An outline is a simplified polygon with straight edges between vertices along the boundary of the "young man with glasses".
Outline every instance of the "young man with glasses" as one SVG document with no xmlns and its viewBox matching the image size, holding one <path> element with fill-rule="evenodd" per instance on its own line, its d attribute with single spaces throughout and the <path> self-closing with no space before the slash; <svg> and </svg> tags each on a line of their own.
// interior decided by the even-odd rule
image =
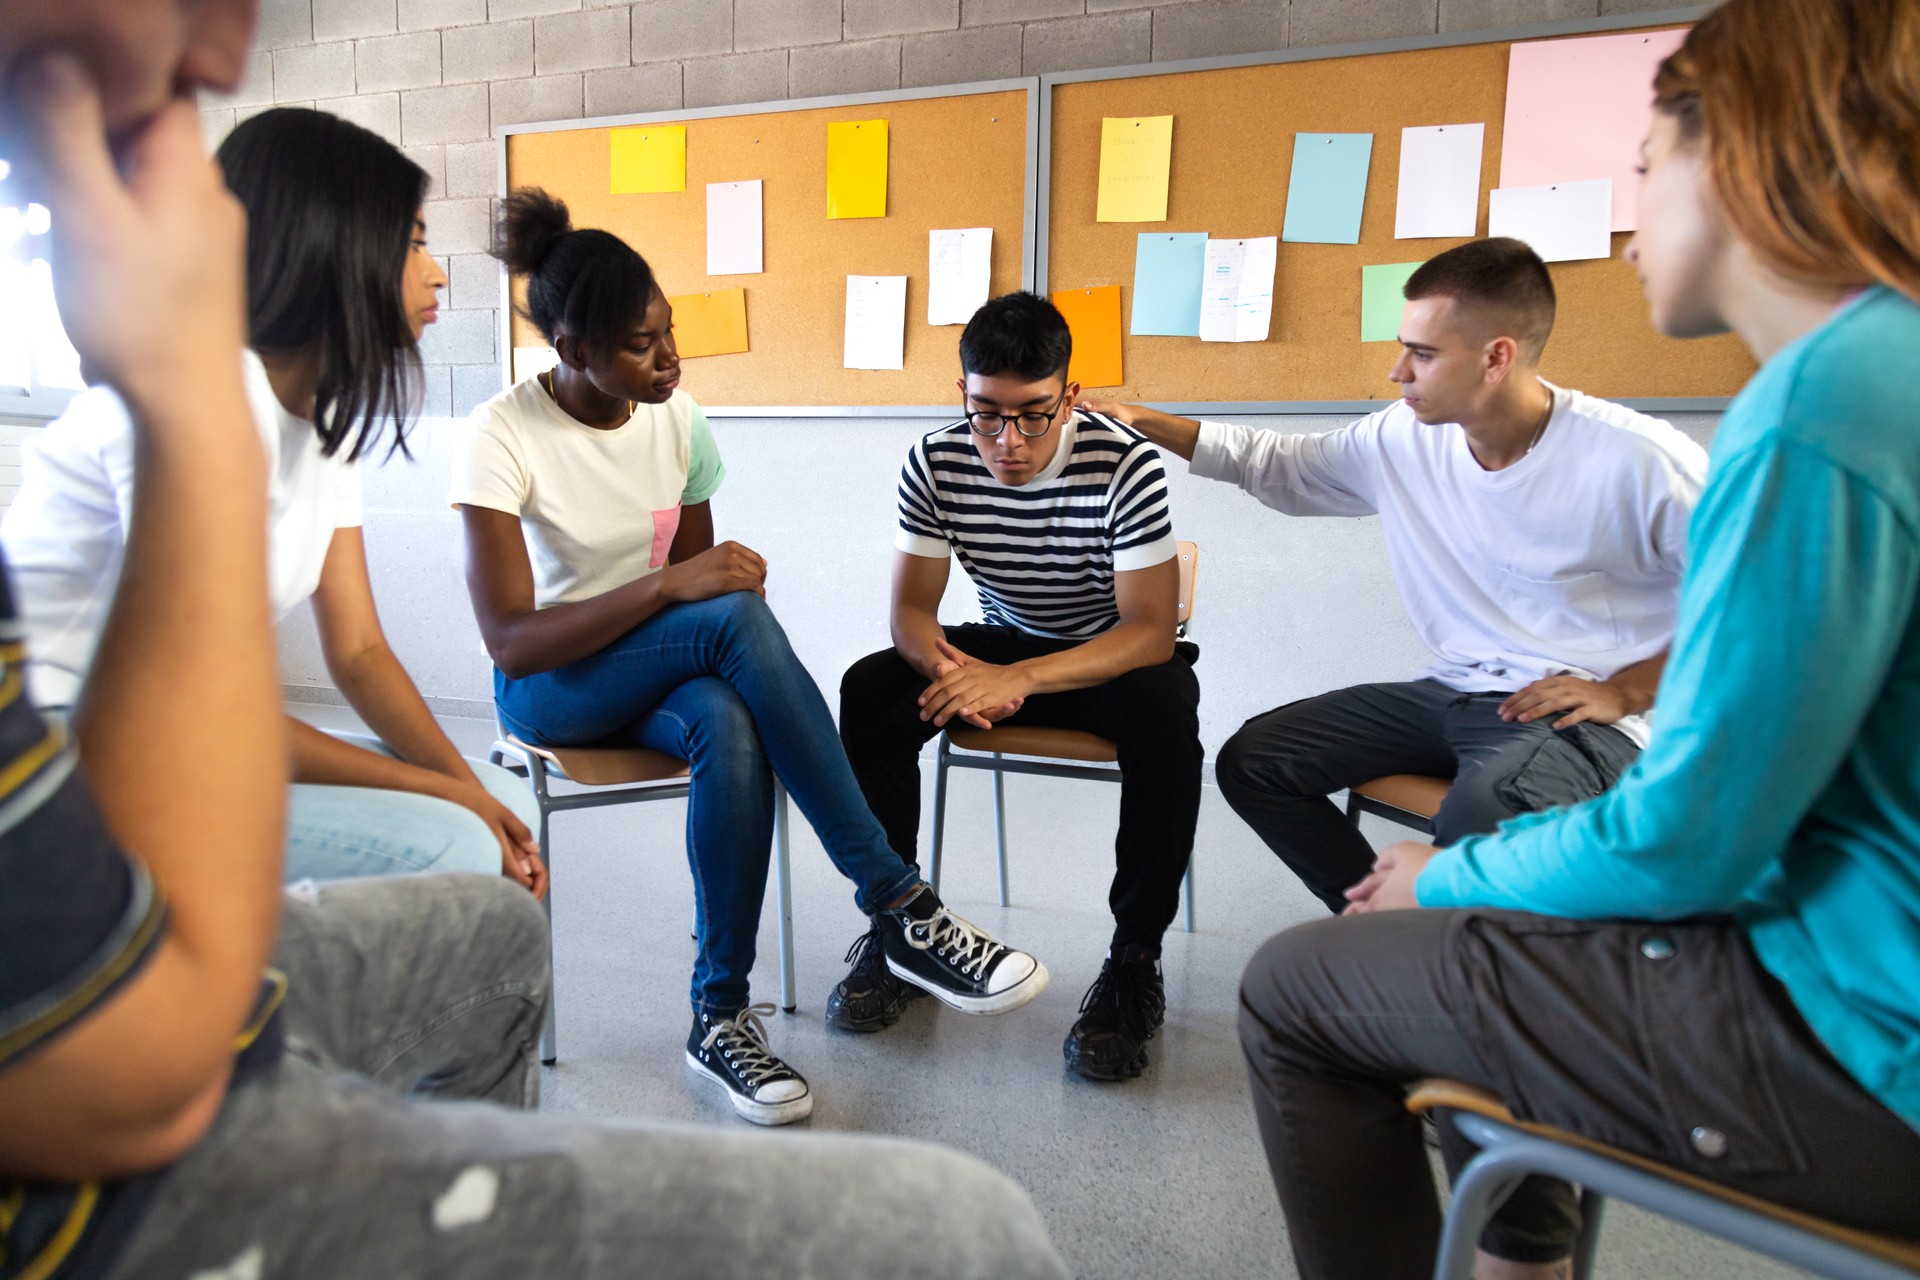
<svg viewBox="0 0 1920 1280">
<path fill-rule="evenodd" d="M 1118 1080 L 1139 1076 L 1166 1004 L 1158 965 L 1162 936 L 1175 915 L 1198 815 L 1203 750 L 1198 737 L 1196 646 L 1176 640 L 1178 569 L 1165 475 L 1156 451 L 1140 435 L 1105 415 L 1074 410 L 1080 387 L 1066 378 L 1072 342 L 1064 319 L 1049 302 L 1024 291 L 994 299 L 974 315 L 961 336 L 963 418 L 916 443 L 903 466 L 890 617 L 893 646 L 856 662 L 842 682 L 841 734 L 867 800 L 902 858 L 915 862 L 920 804 L 918 754 L 923 744 L 956 721 L 984 729 L 1003 723 L 1084 730 L 1116 742 L 1122 781 L 1117 866 L 1108 900 L 1116 921 L 1111 950 L 1063 1047 L 1068 1069 L 1091 1079 Z M 893 1023 L 913 992 L 871 947 L 855 950 L 853 970 L 835 991 L 827 1014 L 836 1027 L 873 1032 Z M 949 578 L 949 554 L 957 556 L 978 590 L 984 623 L 941 627 L 937 610 Z"/>
</svg>

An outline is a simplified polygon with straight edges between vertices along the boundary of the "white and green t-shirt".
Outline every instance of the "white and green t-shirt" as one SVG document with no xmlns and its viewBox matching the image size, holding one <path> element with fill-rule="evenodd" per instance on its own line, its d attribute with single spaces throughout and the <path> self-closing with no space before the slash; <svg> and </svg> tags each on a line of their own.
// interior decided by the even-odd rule
<svg viewBox="0 0 1920 1280">
<path fill-rule="evenodd" d="M 590 599 L 664 568 L 685 505 L 706 502 L 720 487 L 725 471 L 704 413 L 692 398 L 678 389 L 663 405 L 640 405 L 625 423 L 608 431 L 586 426 L 561 409 L 535 378 L 520 382 L 472 411 L 454 450 L 449 504 L 498 510 L 519 517 L 534 573 L 536 608 Z"/>
</svg>

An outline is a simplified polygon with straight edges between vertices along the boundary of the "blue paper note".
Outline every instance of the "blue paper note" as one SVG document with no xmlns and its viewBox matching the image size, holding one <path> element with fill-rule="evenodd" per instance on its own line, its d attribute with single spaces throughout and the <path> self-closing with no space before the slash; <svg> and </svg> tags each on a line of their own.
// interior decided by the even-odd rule
<svg viewBox="0 0 1920 1280">
<path fill-rule="evenodd" d="M 1130 332 L 1135 335 L 1199 336 L 1207 233 L 1140 233 L 1138 240 Z"/>
<path fill-rule="evenodd" d="M 1296 134 L 1282 239 L 1289 242 L 1358 244 L 1373 134 Z"/>
</svg>

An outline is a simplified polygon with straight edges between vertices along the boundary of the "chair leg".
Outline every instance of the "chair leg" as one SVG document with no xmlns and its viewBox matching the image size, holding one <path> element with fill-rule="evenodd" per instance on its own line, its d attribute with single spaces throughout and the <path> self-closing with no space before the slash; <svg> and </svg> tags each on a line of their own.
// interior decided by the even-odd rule
<svg viewBox="0 0 1920 1280">
<path fill-rule="evenodd" d="M 945 821 L 950 747 L 944 732 L 938 740 L 936 754 L 936 778 L 932 835 L 926 880 L 937 896 L 939 892 Z"/>
<path fill-rule="evenodd" d="M 775 862 L 778 932 L 780 951 L 780 982 L 781 1006 L 787 1014 L 795 1012 L 796 1006 L 790 864 L 789 819 L 788 797 L 784 786 L 776 782 L 774 818 Z"/>
<path fill-rule="evenodd" d="M 1194 857 L 1190 852 L 1188 867 L 1185 876 L 1184 885 L 1186 930 L 1189 934 L 1196 932 L 1194 888 L 1195 882 Z"/>
<path fill-rule="evenodd" d="M 994 786 L 995 818 L 998 860 L 999 905 L 1004 908 L 1010 905 L 1008 870 L 1004 774 L 997 768 L 993 772 Z M 996 751 L 992 756 L 996 762 L 1004 757 Z"/>
<path fill-rule="evenodd" d="M 1580 1208 L 1582 1224 L 1571 1262 L 1571 1280 L 1593 1280 L 1601 1222 L 1606 1201 L 1604 1196 L 1590 1189 L 1583 1189 L 1580 1199 Z"/>
<path fill-rule="evenodd" d="M 550 839 L 550 824 L 549 797 L 543 760 L 529 752 L 528 774 L 536 799 L 539 815 L 539 828 L 537 834 L 541 857 L 545 860 L 549 872 L 547 897 L 541 902 L 548 919 L 550 984 L 541 1037 L 540 1057 L 543 1063 L 550 1066 L 557 1062 L 557 980 L 553 977 L 555 960 L 552 912 L 554 891 L 552 875 L 554 860 Z"/>
</svg>

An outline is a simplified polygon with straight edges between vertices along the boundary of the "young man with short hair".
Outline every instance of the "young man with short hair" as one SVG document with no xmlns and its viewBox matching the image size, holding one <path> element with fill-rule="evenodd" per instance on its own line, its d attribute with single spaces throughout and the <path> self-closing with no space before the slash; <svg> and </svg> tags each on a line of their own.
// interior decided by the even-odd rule
<svg viewBox="0 0 1920 1280">
<path fill-rule="evenodd" d="M 1371 867 L 1373 851 L 1327 796 L 1383 775 L 1413 773 L 1454 779 L 1435 826 L 1440 844 L 1492 829 L 1511 815 L 1583 800 L 1607 789 L 1647 743 L 1652 703 L 1673 629 L 1689 519 L 1704 480 L 1706 453 L 1667 423 L 1545 381 L 1537 370 L 1556 312 L 1552 279 L 1532 249 L 1510 238 L 1461 245 L 1430 260 L 1409 278 L 1393 380 L 1402 387 L 1402 401 L 1338 431 L 1296 436 L 1183 418 L 1135 406 L 1095 405 L 1191 463 L 1194 474 L 1237 484 L 1267 505 L 1289 515 L 1379 516 L 1406 611 L 1435 660 L 1410 682 L 1360 685 L 1297 702 L 1252 719 L 1224 745 L 1215 768 L 1222 792 L 1240 815 L 1332 911 Z"/>
<path fill-rule="evenodd" d="M 1067 379 L 1072 340 L 1062 315 L 1046 300 L 1024 291 L 994 299 L 976 313 L 961 336 L 963 418 L 916 443 L 902 471 L 891 611 L 892 647 L 856 662 L 842 681 L 841 732 L 855 774 L 895 850 L 915 862 L 920 804 L 918 754 L 921 746 L 955 721 L 987 730 L 1001 723 L 1080 729 L 1114 741 L 1122 777 L 1117 862 L 1109 899 L 1116 923 L 1111 950 L 1063 1047 L 1068 1069 L 1092 1079 L 1117 1080 L 1139 1076 L 1166 1003 L 1159 967 L 1161 938 L 1174 917 L 1197 823 L 1203 750 L 1198 739 L 1196 646 L 1176 641 L 1178 568 L 1163 467 L 1147 441 L 1105 415 L 1075 411 L 1079 387 Z M 872 1032 L 892 1023 L 911 994 L 874 947 L 864 947 L 830 1002 L 828 1019 L 842 1028 Z M 953 555 L 978 588 L 984 623 L 943 627 L 937 618 Z"/>
</svg>

